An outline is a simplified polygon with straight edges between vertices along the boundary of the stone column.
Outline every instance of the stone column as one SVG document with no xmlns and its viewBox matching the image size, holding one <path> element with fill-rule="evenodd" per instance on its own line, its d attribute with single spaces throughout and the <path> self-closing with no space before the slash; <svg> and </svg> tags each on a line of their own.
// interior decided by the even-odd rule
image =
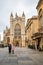
<svg viewBox="0 0 43 65">
<path fill-rule="evenodd" d="M 25 37 L 26 36 L 22 35 L 22 47 L 25 47 Z"/>
<path fill-rule="evenodd" d="M 37 52 L 37 47 L 38 41 L 36 38 L 35 43 L 35 48 Z"/>
</svg>

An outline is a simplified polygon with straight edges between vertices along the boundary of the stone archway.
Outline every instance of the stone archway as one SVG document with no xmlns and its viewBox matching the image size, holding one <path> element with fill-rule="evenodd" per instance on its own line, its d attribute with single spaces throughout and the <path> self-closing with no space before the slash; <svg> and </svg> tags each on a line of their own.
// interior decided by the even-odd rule
<svg viewBox="0 0 43 65">
<path fill-rule="evenodd" d="M 19 43 L 20 42 L 16 41 L 16 46 L 19 47 Z"/>
</svg>

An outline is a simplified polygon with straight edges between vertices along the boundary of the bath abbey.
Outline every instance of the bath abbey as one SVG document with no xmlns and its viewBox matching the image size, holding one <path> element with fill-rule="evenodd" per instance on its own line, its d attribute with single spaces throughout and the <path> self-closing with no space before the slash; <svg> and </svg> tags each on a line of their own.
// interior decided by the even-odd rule
<svg viewBox="0 0 43 65">
<path fill-rule="evenodd" d="M 15 46 L 22 47 L 28 47 L 30 45 L 34 45 L 36 49 L 42 48 L 41 49 L 43 48 L 43 0 L 39 0 L 39 1 L 36 7 L 38 14 L 37 16 L 32 16 L 31 18 L 27 19 L 26 27 L 25 24 L 26 18 L 25 17 L 25 13 L 23 12 L 21 16 L 22 17 L 18 16 L 17 12 L 15 15 L 15 19 L 12 12 L 10 15 L 10 27 L 9 29 L 6 25 L 6 29 L 4 31 L 4 38 L 3 42 L 4 40 L 4 45 L 7 45 L 9 43 L 13 44 L 11 43 L 13 42 Z M 29 14 L 28 13 L 28 15 L 29 15 Z"/>
<path fill-rule="evenodd" d="M 6 29 L 7 30 L 3 32 L 7 34 L 6 35 L 4 39 L 5 39 L 7 40 L 3 42 L 6 44 L 9 42 L 12 43 L 13 41 L 15 46 L 20 46 L 21 48 L 21 46 L 25 47 L 25 16 L 24 11 L 21 17 L 19 17 L 16 12 L 15 18 L 14 19 L 12 12 L 10 16 L 10 28 L 9 30 L 7 26 Z"/>
</svg>

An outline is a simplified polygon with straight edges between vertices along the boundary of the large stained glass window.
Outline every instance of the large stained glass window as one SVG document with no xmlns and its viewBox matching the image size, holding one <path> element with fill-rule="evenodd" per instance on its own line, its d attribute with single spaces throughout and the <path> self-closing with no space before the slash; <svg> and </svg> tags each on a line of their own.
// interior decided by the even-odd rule
<svg viewBox="0 0 43 65">
<path fill-rule="evenodd" d="M 19 24 L 16 24 L 15 26 L 14 33 L 14 37 L 15 39 L 18 38 L 20 39 L 21 37 L 21 28 Z"/>
</svg>

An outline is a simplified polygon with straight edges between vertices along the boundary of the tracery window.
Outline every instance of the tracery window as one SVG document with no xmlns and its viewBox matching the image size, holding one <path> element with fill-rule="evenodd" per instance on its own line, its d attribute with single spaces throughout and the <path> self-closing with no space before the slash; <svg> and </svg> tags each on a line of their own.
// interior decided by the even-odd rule
<svg viewBox="0 0 43 65">
<path fill-rule="evenodd" d="M 8 42 L 10 42 L 10 38 L 8 36 L 7 41 Z"/>
<path fill-rule="evenodd" d="M 15 25 L 14 34 L 14 38 L 21 38 L 21 28 L 19 24 L 17 24 Z"/>
</svg>

